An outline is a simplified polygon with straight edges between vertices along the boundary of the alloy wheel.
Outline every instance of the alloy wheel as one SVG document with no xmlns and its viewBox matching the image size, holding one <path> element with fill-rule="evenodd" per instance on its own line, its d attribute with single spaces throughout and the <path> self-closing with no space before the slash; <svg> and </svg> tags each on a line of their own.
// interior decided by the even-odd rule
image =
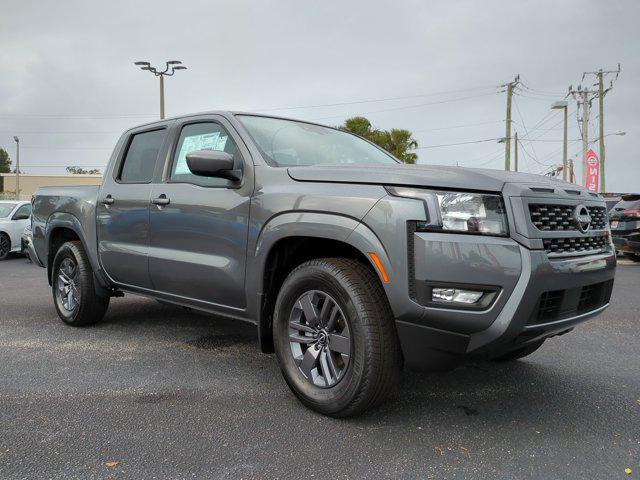
<svg viewBox="0 0 640 480">
<path fill-rule="evenodd" d="M 289 320 L 289 337 L 291 353 L 298 368 L 308 381 L 316 386 L 323 388 L 333 387 L 345 376 L 349 363 L 352 349 L 351 334 L 348 322 L 342 310 L 334 299 L 326 293 L 316 290 L 306 292 L 300 296 L 294 304 Z"/>
<path fill-rule="evenodd" d="M 58 269 L 57 285 L 56 295 L 59 303 L 67 312 L 72 313 L 77 309 L 80 303 L 80 294 L 79 287 L 77 282 L 78 278 L 78 268 L 76 262 L 72 259 L 68 257 L 63 259 Z"/>
</svg>

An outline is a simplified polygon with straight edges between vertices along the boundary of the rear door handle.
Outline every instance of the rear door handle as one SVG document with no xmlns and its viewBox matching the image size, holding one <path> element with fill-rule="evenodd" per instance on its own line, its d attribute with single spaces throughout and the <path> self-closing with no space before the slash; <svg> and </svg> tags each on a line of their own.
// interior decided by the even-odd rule
<svg viewBox="0 0 640 480">
<path fill-rule="evenodd" d="M 102 201 L 103 204 L 106 205 L 112 205 L 115 201 L 115 199 L 110 195 L 112 194 L 108 194 Z"/>
<path fill-rule="evenodd" d="M 160 195 L 160 196 L 151 200 L 151 204 L 152 203 L 159 206 L 165 206 L 170 204 L 170 199 L 166 197 L 165 193 Z"/>
</svg>

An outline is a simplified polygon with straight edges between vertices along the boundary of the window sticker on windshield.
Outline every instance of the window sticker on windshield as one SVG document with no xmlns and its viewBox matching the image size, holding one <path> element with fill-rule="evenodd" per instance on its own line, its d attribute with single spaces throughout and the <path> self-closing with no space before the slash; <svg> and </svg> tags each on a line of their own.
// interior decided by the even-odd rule
<svg viewBox="0 0 640 480">
<path fill-rule="evenodd" d="M 186 162 L 186 155 L 192 151 L 201 150 L 209 150 L 224 151 L 228 137 L 225 135 L 220 135 L 220 132 L 214 132 L 205 134 L 185 137 L 180 150 L 174 172 L 175 175 L 187 174 L 191 173 Z"/>
</svg>

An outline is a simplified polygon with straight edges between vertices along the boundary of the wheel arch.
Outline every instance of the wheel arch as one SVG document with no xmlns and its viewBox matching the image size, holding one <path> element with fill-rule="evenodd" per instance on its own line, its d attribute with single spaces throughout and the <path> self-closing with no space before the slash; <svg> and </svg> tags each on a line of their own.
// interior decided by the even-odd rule
<svg viewBox="0 0 640 480">
<path fill-rule="evenodd" d="M 90 249 L 81 223 L 78 218 L 73 215 L 68 213 L 56 212 L 48 218 L 45 235 L 46 240 L 45 245 L 45 250 L 47 254 L 47 276 L 50 286 L 52 281 L 51 273 L 55 254 L 62 244 L 68 241 L 80 241 L 85 252 L 88 258 L 94 273 L 94 278 L 97 280 L 96 285 L 106 288 L 107 284 L 101 277 L 99 273 L 101 270 L 94 250 Z"/>
<path fill-rule="evenodd" d="M 283 281 L 291 270 L 303 262 L 314 258 L 331 257 L 345 257 L 357 259 L 373 271 L 385 289 L 387 284 L 381 280 L 380 272 L 369 255 L 372 252 L 376 254 L 387 273 L 391 272 L 391 264 L 382 243 L 368 227 L 355 218 L 341 215 L 319 212 L 289 212 L 274 217 L 263 227 L 257 240 L 255 249 L 250 254 L 248 271 L 252 272 L 247 277 L 247 292 L 257 292 L 253 298 L 247 300 L 253 304 L 257 322 L 260 347 L 263 352 L 273 352 L 272 323 L 273 310 L 276 298 Z"/>
</svg>

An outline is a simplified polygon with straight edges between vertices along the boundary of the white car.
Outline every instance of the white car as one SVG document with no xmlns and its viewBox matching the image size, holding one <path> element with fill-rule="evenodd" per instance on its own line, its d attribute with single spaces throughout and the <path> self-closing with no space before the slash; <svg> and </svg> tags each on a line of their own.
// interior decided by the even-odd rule
<svg viewBox="0 0 640 480">
<path fill-rule="evenodd" d="M 30 203 L 26 201 L 0 201 L 0 260 L 4 260 L 12 252 L 21 252 L 22 248 L 22 243 L 21 238 L 25 228 L 30 225 L 31 210 L 32 208 Z"/>
</svg>

